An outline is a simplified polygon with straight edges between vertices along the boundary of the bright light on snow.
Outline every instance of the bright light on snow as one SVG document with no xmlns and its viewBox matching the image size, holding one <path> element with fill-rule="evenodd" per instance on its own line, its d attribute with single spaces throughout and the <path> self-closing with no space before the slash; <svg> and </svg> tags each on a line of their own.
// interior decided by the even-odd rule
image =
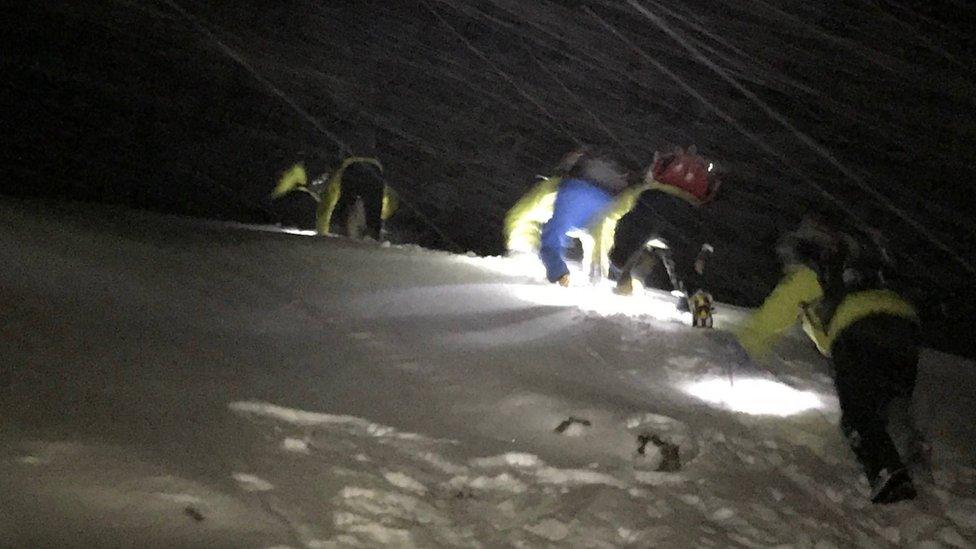
<svg viewBox="0 0 976 549">
<path fill-rule="evenodd" d="M 616 295 L 612 291 L 612 283 L 606 282 L 596 286 L 573 286 L 566 288 L 554 284 L 546 285 L 509 285 L 515 297 L 534 304 L 552 306 L 577 307 L 581 310 L 598 314 L 602 316 L 623 315 L 634 317 L 649 316 L 658 320 L 678 321 L 689 325 L 691 321 L 690 313 L 678 311 L 672 298 L 664 294 L 646 292 L 629 296 Z"/>
<path fill-rule="evenodd" d="M 797 414 L 812 409 L 820 408 L 822 403 L 814 393 L 798 390 L 781 383 L 765 379 L 735 379 L 732 383 L 727 379 L 716 378 L 688 384 L 683 388 L 687 393 L 707 402 L 723 405 L 734 411 L 754 415 L 770 415 L 785 416 Z"/>
<path fill-rule="evenodd" d="M 281 232 L 289 234 L 307 236 L 316 236 L 318 233 L 314 230 L 305 230 L 294 228 L 282 228 Z"/>
<path fill-rule="evenodd" d="M 251 231 L 279 233 L 284 233 L 305 236 L 316 236 L 319 234 L 314 230 L 305 230 L 294 227 L 283 227 L 276 225 L 263 225 L 242 223 L 238 222 L 216 221 L 209 221 L 205 224 L 215 226 L 240 229 Z"/>
<path fill-rule="evenodd" d="M 678 311 L 674 299 L 666 294 L 641 290 L 639 282 L 635 281 L 635 294 L 630 296 L 623 296 L 612 293 L 613 283 L 607 279 L 594 286 L 590 284 L 587 277 L 576 262 L 568 262 L 571 284 L 568 288 L 549 283 L 537 284 L 508 284 L 516 298 L 530 303 L 549 306 L 576 307 L 584 311 L 596 313 L 602 316 L 623 315 L 634 317 L 648 316 L 660 320 L 681 322 L 691 324 L 691 313 Z M 539 258 L 532 254 L 514 254 L 506 257 L 474 257 L 458 256 L 459 260 L 500 274 L 512 276 L 523 276 L 544 280 L 545 271 Z M 679 292 L 679 297 L 685 296 Z"/>
<path fill-rule="evenodd" d="M 741 547 L 819 545 L 823 547 L 888 546 L 906 540 L 968 548 L 976 530 L 971 409 L 976 408 L 976 367 L 972 361 L 924 350 L 919 367 L 921 399 L 921 419 L 943 457 L 934 473 L 948 517 L 905 503 L 895 514 L 869 509 L 869 489 L 836 426 L 840 412 L 830 377 L 805 340 L 783 339 L 789 378 L 778 378 L 743 360 L 727 335 L 675 321 L 675 297 L 634 283 L 634 296 L 615 295 L 608 279 L 594 285 L 577 268 L 567 289 L 535 276 L 503 276 L 488 269 L 513 265 L 505 258 L 476 258 L 406 246 L 393 257 L 378 245 L 353 246 L 341 237 L 284 237 L 277 226 L 231 226 L 81 205 L 71 216 L 71 232 L 37 232 L 36 226 L 54 226 L 68 212 L 0 199 L 0 236 L 3 259 L 25 268 L 23 274 L 0 268 L 0 287 L 14 286 L 31 305 L 14 311 L 24 327 L 0 331 L 6 362 L 29 363 L 31 352 L 19 343 L 26 336 L 52 342 L 50 358 L 35 375 L 17 375 L 3 399 L 25 413 L 0 434 L 0 467 L 12 513 L 51 527 L 10 529 L 0 517 L 0 547 L 59 546 L 71 538 L 80 546 L 185 546 L 197 539 L 209 545 L 417 547 L 449 545 L 638 547 L 704 545 L 727 546 L 724 528 Z M 315 242 L 330 266 L 317 276 L 355 280 L 355 284 L 319 284 L 297 304 L 295 292 L 266 291 L 268 263 L 290 273 L 309 269 L 307 242 Z M 248 348 L 232 387 L 216 354 L 238 357 L 235 338 L 210 337 L 207 349 L 180 353 L 181 368 L 169 368 L 173 322 L 195 340 L 230 331 L 267 343 Z M 80 423 L 104 430 L 109 421 L 132 436 L 113 442 L 80 433 L 69 441 L 35 436 L 49 420 L 35 398 L 42 392 L 56 406 L 73 408 L 56 426 L 68 432 Z M 202 374 L 200 389 L 132 405 L 132 413 L 104 417 L 120 394 L 152 394 L 161 380 L 177 386 L 186 370 Z M 145 430 L 144 417 L 181 417 L 186 410 L 224 408 L 227 418 L 204 418 L 190 433 L 176 420 Z M 87 372 L 83 384 L 51 389 L 47 382 L 62 366 Z M 94 317 L 119 338 L 92 337 L 83 350 L 63 336 L 89 331 Z M 89 368 L 92 356 L 136 364 L 134 375 L 121 381 L 110 368 Z M 102 284 L 143 259 L 148 245 L 161 254 L 153 268 L 124 271 L 132 284 Z M 163 455 L 169 444 L 204 460 L 145 461 L 142 455 Z M 136 324 L 116 311 L 145 305 L 147 286 L 159 293 Z M 722 305 L 728 326 L 741 326 L 749 311 Z M 70 259 L 78 253 L 120 259 L 80 265 Z M 290 528 L 281 528 L 258 503 L 269 502 Z M 851 510 L 858 510 L 871 525 L 850 527 Z M 736 360 L 734 386 L 721 366 Z M 539 259 L 528 255 L 524 266 L 541 270 Z M 73 405 L 78 390 L 87 394 L 82 407 Z M 145 230 L 132 239 L 128 227 L 137 224 Z M 714 525 L 716 533 L 701 532 L 702 520 Z M 122 222 L 105 224 L 106 215 L 119 215 Z M 276 394 L 280 403 L 258 398 Z"/>
<path fill-rule="evenodd" d="M 496 273 L 508 276 L 526 276 L 541 279 L 545 278 L 545 270 L 537 255 L 526 253 L 514 253 L 508 256 L 477 257 L 455 256 L 457 260 L 483 268 Z"/>
</svg>

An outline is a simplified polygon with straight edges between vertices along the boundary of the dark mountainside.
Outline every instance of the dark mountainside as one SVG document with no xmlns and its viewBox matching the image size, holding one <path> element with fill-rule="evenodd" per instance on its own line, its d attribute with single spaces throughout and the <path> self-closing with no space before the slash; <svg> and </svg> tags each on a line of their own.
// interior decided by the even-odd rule
<svg viewBox="0 0 976 549">
<path fill-rule="evenodd" d="M 778 279 L 772 243 L 811 207 L 839 210 L 882 230 L 919 299 L 933 346 L 975 356 L 968 323 L 975 313 L 972 277 L 976 253 L 976 202 L 971 197 L 976 129 L 974 122 L 973 14 L 962 2 L 782 1 L 660 3 L 655 1 L 431 1 L 121 2 L 51 2 L 8 6 L 2 23 L 4 76 L 0 98 L 5 115 L 2 191 L 9 195 L 107 202 L 202 217 L 312 226 L 313 205 L 300 195 L 274 203 L 267 197 L 280 171 L 301 157 L 313 168 L 333 164 L 343 155 L 333 136 L 360 153 L 377 154 L 405 204 L 394 220 L 400 238 L 433 247 L 497 254 L 502 251 L 501 221 L 507 208 L 566 151 L 581 141 L 609 145 L 636 171 L 645 168 L 655 150 L 694 143 L 717 164 L 723 183 L 720 199 L 708 206 L 717 238 L 711 285 L 719 300 L 756 305 Z"/>
</svg>

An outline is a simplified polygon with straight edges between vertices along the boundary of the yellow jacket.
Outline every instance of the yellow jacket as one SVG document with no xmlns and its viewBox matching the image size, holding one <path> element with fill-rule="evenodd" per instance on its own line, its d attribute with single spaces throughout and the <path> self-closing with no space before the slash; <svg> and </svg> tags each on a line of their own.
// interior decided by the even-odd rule
<svg viewBox="0 0 976 549">
<path fill-rule="evenodd" d="M 319 234 L 328 234 L 332 215 L 341 195 L 342 178 L 345 171 L 352 164 L 362 162 L 372 164 L 382 171 L 382 166 L 377 159 L 366 157 L 350 157 L 345 159 L 330 177 L 320 197 L 312 195 L 318 202 L 316 227 Z M 307 173 L 302 163 L 298 163 L 283 173 L 271 197 L 279 197 L 293 190 L 303 190 L 310 193 L 307 189 L 308 181 Z M 395 190 L 384 184 L 381 218 L 384 222 L 389 219 L 399 206 L 399 200 Z"/>
<path fill-rule="evenodd" d="M 551 218 L 560 181 L 560 177 L 549 177 L 541 180 L 508 211 L 503 228 L 507 250 L 534 253 L 539 251 L 542 226 Z M 609 252 L 613 245 L 617 221 L 633 208 L 639 195 L 652 187 L 651 182 L 627 188 L 617 196 L 598 221 L 588 228 L 590 239 L 582 238 L 584 259 L 584 267 L 588 267 L 590 273 L 598 272 L 604 275 L 609 272 L 610 265 Z"/>
<path fill-rule="evenodd" d="M 806 267 L 798 267 L 789 272 L 766 299 L 763 304 L 747 321 L 737 334 L 740 343 L 752 358 L 758 359 L 766 355 L 781 333 L 800 317 L 806 334 L 813 340 L 822 354 L 829 357 L 832 344 L 840 333 L 856 321 L 873 314 L 887 314 L 918 321 L 917 313 L 912 305 L 891 290 L 870 290 L 855 292 L 845 296 L 835 311 L 828 326 L 824 326 L 821 318 L 817 316 L 817 305 L 823 297 L 823 291 L 814 271 Z"/>
<path fill-rule="evenodd" d="M 558 187 L 561 180 L 559 177 L 549 177 L 543 179 L 513 205 L 506 215 L 503 229 L 507 250 L 512 251 L 533 253 L 539 250 L 542 225 L 551 218 Z"/>
<path fill-rule="evenodd" d="M 592 265 L 591 269 L 598 267 L 601 274 L 605 275 L 609 272 L 610 266 L 609 254 L 613 246 L 617 224 L 622 217 L 633 209 L 640 194 L 657 184 L 652 182 L 629 187 L 620 193 L 608 209 L 602 219 L 593 226 L 590 231 L 593 238 L 593 246 L 592 255 L 583 257 L 591 257 Z"/>
<path fill-rule="evenodd" d="M 351 164 L 362 162 L 372 164 L 382 171 L 382 166 L 377 159 L 365 157 L 350 157 L 345 159 L 330 177 L 318 206 L 316 227 L 319 234 L 328 234 L 332 215 L 341 195 L 342 178 L 345 171 Z M 384 185 L 383 208 L 386 209 L 388 191 L 388 187 Z"/>
</svg>

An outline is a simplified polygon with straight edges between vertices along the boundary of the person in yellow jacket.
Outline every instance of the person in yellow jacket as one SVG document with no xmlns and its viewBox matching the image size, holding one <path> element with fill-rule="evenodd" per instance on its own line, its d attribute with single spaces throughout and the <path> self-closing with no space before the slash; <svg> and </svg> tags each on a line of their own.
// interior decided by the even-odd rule
<svg viewBox="0 0 976 549">
<path fill-rule="evenodd" d="M 398 208 L 398 198 L 393 189 L 383 183 L 379 176 L 382 166 L 377 159 L 369 157 L 347 157 L 331 175 L 324 174 L 310 183 L 304 162 L 297 163 L 283 173 L 271 197 L 276 198 L 293 191 L 306 192 L 318 202 L 316 221 L 316 228 L 320 234 L 337 234 L 358 238 L 366 236 L 378 239 L 384 235 L 384 224 Z"/>
<path fill-rule="evenodd" d="M 584 147 L 565 156 L 557 169 L 557 174 L 541 180 L 509 210 L 505 218 L 504 235 L 508 253 L 538 253 L 546 268 L 548 280 L 565 286 L 569 284 L 569 273 L 563 254 L 570 238 L 579 238 L 583 248 L 583 268 L 592 283 L 608 274 L 610 268 L 609 251 L 613 243 L 617 221 L 632 208 L 641 189 L 628 185 L 627 175 L 610 156 Z"/>
<path fill-rule="evenodd" d="M 665 154 L 656 153 L 653 163 L 645 175 L 645 184 L 635 207 L 620 220 L 610 257 L 617 270 L 615 293 L 627 295 L 633 293 L 633 279 L 638 280 L 642 285 L 670 291 L 678 297 L 678 309 L 689 310 L 688 298 L 698 290 L 704 290 L 704 263 L 714 250 L 707 237 L 709 222 L 701 207 L 716 197 L 720 182 L 712 176 L 710 163 L 697 153 L 693 145 L 686 151 L 680 148 Z"/>
<path fill-rule="evenodd" d="M 842 414 L 841 428 L 863 469 L 872 488 L 872 502 L 889 503 L 914 498 L 916 494 L 911 474 L 903 461 L 904 457 L 916 473 L 926 474 L 929 448 L 916 425 L 911 410 L 911 399 L 916 381 L 919 339 L 918 316 L 913 306 L 899 294 L 887 288 L 883 273 L 887 256 L 875 239 L 853 237 L 854 232 L 841 232 L 828 222 L 809 215 L 796 231 L 783 238 L 778 249 L 786 266 L 786 275 L 738 333 L 739 342 L 753 359 L 760 359 L 768 353 L 780 333 L 799 319 L 806 333 L 830 362 Z M 901 443 L 897 447 L 892 435 Z"/>
<path fill-rule="evenodd" d="M 551 217 L 557 189 L 562 178 L 557 175 L 542 178 L 508 210 L 504 223 L 504 235 L 506 250 L 510 253 L 537 253 L 540 243 L 541 226 Z"/>
</svg>

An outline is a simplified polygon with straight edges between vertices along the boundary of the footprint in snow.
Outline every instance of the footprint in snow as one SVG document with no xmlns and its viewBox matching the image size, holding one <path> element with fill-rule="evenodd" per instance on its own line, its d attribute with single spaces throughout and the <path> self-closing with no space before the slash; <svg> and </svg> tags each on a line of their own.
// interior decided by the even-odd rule
<svg viewBox="0 0 976 549">
<path fill-rule="evenodd" d="M 680 471 L 682 467 L 682 449 L 679 443 L 690 445 L 689 438 L 683 435 L 684 425 L 670 418 L 653 414 L 645 414 L 627 419 L 621 429 L 618 420 L 614 419 L 608 426 L 603 426 L 587 417 L 570 416 L 562 421 L 553 429 L 554 433 L 567 437 L 580 437 L 612 433 L 622 435 L 631 439 L 630 453 L 636 467 L 643 469 L 649 468 L 658 472 L 670 473 Z M 694 456 L 689 450 L 685 449 L 684 456 L 687 460 Z"/>
</svg>

